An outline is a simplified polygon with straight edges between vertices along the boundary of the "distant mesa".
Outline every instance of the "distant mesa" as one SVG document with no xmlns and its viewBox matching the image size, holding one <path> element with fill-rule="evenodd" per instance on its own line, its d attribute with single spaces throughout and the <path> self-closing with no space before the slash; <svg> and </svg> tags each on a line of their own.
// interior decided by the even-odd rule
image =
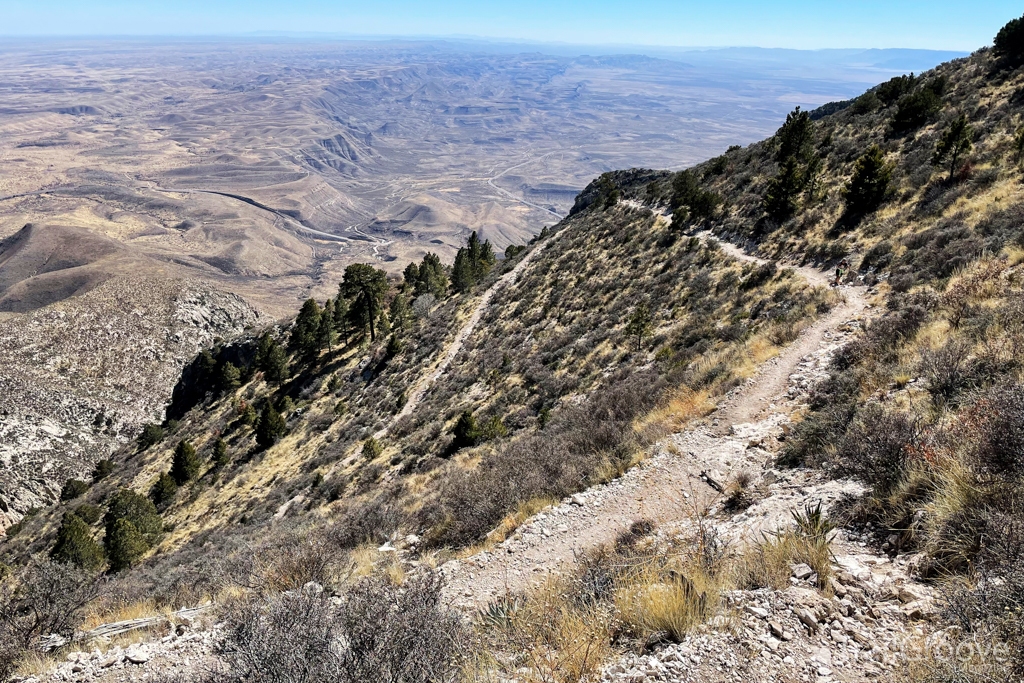
<svg viewBox="0 0 1024 683">
<path fill-rule="evenodd" d="M 187 120 L 185 116 L 178 114 L 168 114 L 158 118 L 156 122 L 160 124 L 176 124 L 184 122 Z"/>
</svg>

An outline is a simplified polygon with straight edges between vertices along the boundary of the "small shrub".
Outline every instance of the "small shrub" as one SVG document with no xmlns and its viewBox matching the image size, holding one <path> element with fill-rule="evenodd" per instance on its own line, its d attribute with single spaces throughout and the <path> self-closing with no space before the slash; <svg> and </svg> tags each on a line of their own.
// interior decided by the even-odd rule
<svg viewBox="0 0 1024 683">
<path fill-rule="evenodd" d="M 102 508 L 96 505 L 88 503 L 83 503 L 74 509 L 74 513 L 88 525 L 94 525 L 102 518 L 103 514 Z"/>
<path fill-rule="evenodd" d="M 89 486 L 86 482 L 76 479 L 68 479 L 62 489 L 60 495 L 60 501 L 67 501 L 72 500 L 88 492 Z"/>
<path fill-rule="evenodd" d="M 142 451 L 162 441 L 165 436 L 165 431 L 160 425 L 151 423 L 145 425 L 142 431 L 137 439 L 138 449 Z"/>
<path fill-rule="evenodd" d="M 227 613 L 226 636 L 221 653 L 230 668 L 229 681 L 261 681 L 265 683 L 289 683 L 293 681 L 333 681 L 339 683 L 362 683 L 366 681 L 402 681 L 406 683 L 454 683 L 460 679 L 460 664 L 467 633 L 459 617 L 443 606 L 440 580 L 432 574 L 409 580 L 401 588 L 376 577 L 363 580 L 350 589 L 336 606 L 325 592 L 309 588 L 268 598 L 258 597 L 235 604 Z"/>
<path fill-rule="evenodd" d="M 163 510 L 168 506 L 175 496 L 179 487 L 173 476 L 165 472 L 159 475 L 150 492 L 150 498 L 158 510 Z"/>
<path fill-rule="evenodd" d="M 969 345 L 959 340 L 951 340 L 940 348 L 923 352 L 919 370 L 928 381 L 928 390 L 935 402 L 942 404 L 954 402 L 959 395 L 974 384 Z"/>
<path fill-rule="evenodd" d="M 101 459 L 96 464 L 92 473 L 92 478 L 94 483 L 98 482 L 104 479 L 114 472 L 116 468 L 115 463 L 109 459 Z"/>
<path fill-rule="evenodd" d="M 833 465 L 840 474 L 857 477 L 872 487 L 876 497 L 884 496 L 893 490 L 903 481 L 912 452 L 921 443 L 922 427 L 917 417 L 911 414 L 897 411 L 888 412 L 877 405 L 870 405 L 862 410 L 839 444 Z"/>
<path fill-rule="evenodd" d="M 383 445 L 374 437 L 371 437 L 364 442 L 361 451 L 362 456 L 368 460 L 372 460 L 378 457 L 383 453 L 384 449 Z"/>
</svg>

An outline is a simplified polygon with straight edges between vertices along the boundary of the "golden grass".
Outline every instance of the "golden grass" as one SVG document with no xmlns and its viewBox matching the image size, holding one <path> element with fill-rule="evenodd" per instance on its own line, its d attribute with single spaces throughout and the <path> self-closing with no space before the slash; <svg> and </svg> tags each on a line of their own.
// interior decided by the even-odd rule
<svg viewBox="0 0 1024 683">
<path fill-rule="evenodd" d="M 47 654 L 35 651 L 29 651 L 22 656 L 14 673 L 18 676 L 27 678 L 32 677 L 43 678 L 56 666 L 56 660 L 51 656 Z"/>
<path fill-rule="evenodd" d="M 149 599 L 125 605 L 120 605 L 110 609 L 93 611 L 87 614 L 81 628 L 83 630 L 89 630 L 108 623 L 144 618 L 170 615 L 171 609 L 167 607 L 158 607 L 153 599 Z"/>
<path fill-rule="evenodd" d="M 537 497 L 519 504 L 515 512 L 505 517 L 494 530 L 490 532 L 482 543 L 465 549 L 459 553 L 459 557 L 468 557 L 482 551 L 489 550 L 509 537 L 524 523 L 530 518 L 545 509 L 558 504 L 559 500 L 549 497 Z"/>
<path fill-rule="evenodd" d="M 614 602 L 619 620 L 634 633 L 647 635 L 659 632 L 665 632 L 678 641 L 694 628 L 714 615 L 718 608 L 720 595 L 724 587 L 723 579 L 712 577 L 700 570 L 691 569 L 685 573 L 673 574 L 668 578 L 654 566 L 648 565 L 631 577 L 615 594 Z"/>
</svg>

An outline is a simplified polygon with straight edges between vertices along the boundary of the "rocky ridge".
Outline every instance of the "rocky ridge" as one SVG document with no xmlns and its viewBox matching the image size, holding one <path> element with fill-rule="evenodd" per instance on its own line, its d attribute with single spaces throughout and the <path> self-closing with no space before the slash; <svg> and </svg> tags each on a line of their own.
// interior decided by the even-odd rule
<svg viewBox="0 0 1024 683">
<path fill-rule="evenodd" d="M 5 474 L 0 490 L 0 532 L 18 521 L 27 510 L 54 503 L 67 477 L 87 478 L 93 464 L 135 437 L 142 423 L 161 420 L 166 402 L 184 364 L 217 338 L 230 338 L 262 320 L 261 314 L 238 296 L 217 291 L 196 280 L 156 280 L 126 276 L 110 280 L 86 294 L 39 309 L 27 315 L 0 319 L 0 468 Z"/>
</svg>

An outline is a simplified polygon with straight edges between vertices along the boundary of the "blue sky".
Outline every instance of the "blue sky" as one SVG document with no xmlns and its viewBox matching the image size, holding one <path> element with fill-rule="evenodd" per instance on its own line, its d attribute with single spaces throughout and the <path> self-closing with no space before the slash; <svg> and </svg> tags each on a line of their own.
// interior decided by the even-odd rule
<svg viewBox="0 0 1024 683">
<path fill-rule="evenodd" d="M 603 44 L 677 46 L 748 46 L 802 48 L 855 47 L 893 47 L 971 50 L 990 43 L 998 28 L 1024 11 L 1020 3 L 1007 0 L 966 1 L 962 0 L 796 0 L 771 2 L 752 0 L 492 0 L 290 0 L 282 3 L 257 0 L 0 0 L 0 35 L 149 35 L 242 34 L 261 31 L 318 32 L 365 36 L 455 36 L 598 45 Z"/>
</svg>

